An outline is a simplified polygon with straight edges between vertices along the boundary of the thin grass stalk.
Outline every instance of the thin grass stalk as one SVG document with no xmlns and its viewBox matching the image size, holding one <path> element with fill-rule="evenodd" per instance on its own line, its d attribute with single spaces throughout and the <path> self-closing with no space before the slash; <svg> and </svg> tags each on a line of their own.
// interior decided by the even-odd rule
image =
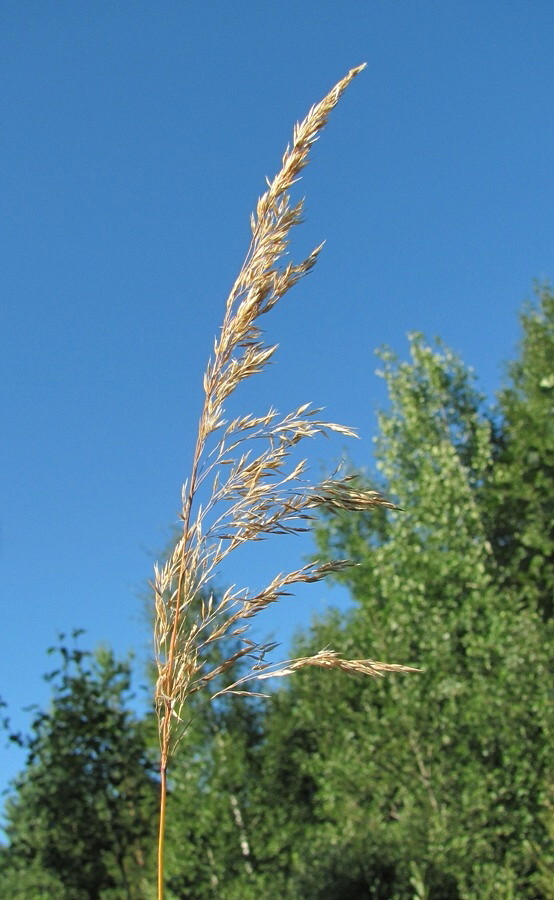
<svg viewBox="0 0 554 900">
<path fill-rule="evenodd" d="M 162 760 L 160 767 L 160 798 L 159 821 L 158 837 L 157 860 L 157 895 L 159 900 L 163 900 L 164 895 L 165 847 L 166 819 L 167 797 L 167 760 Z"/>
<path fill-rule="evenodd" d="M 306 480 L 307 460 L 295 461 L 293 455 L 301 441 L 334 432 L 349 437 L 357 436 L 350 427 L 320 420 L 320 411 L 307 404 L 281 418 L 273 408 L 263 415 L 247 415 L 229 422 L 224 419 L 224 404 L 244 379 L 263 372 L 277 347 L 265 344 L 258 322 L 316 264 L 321 245 L 299 264 L 283 263 L 292 229 L 301 222 L 303 202 L 291 206 L 289 192 L 307 163 L 309 151 L 345 89 L 362 70 L 364 65 L 352 69 L 294 129 L 292 142 L 285 152 L 280 170 L 259 200 L 251 220 L 252 239 L 243 266 L 228 298 L 223 323 L 204 377 L 204 397 L 190 475 L 182 493 L 181 534 L 168 560 L 155 570 L 155 643 L 158 672 L 156 693 L 160 746 L 160 800 L 157 896 L 164 900 L 164 852 L 167 809 L 167 776 L 170 759 L 187 727 L 186 701 L 201 689 L 211 699 L 224 694 L 262 696 L 250 686 L 251 681 L 289 675 L 307 666 L 341 670 L 354 675 L 383 676 L 387 672 L 416 671 L 409 667 L 366 660 L 346 660 L 328 648 L 313 656 L 274 665 L 265 660 L 274 646 L 253 641 L 247 637 L 250 620 L 273 603 L 290 594 L 295 584 L 317 582 L 351 564 L 345 560 L 315 562 L 287 573 L 279 573 L 258 593 L 230 588 L 217 600 L 210 592 L 211 581 L 229 555 L 244 543 L 254 542 L 274 534 L 294 534 L 309 530 L 315 512 L 320 509 L 344 512 L 394 506 L 375 491 L 360 490 L 352 476 L 335 475 L 314 485 Z M 216 664 L 209 664 L 210 649 L 229 638 L 240 641 L 239 648 Z M 217 682 L 247 661 L 247 673 L 220 688 Z M 202 491 L 207 492 L 207 499 L 201 504 Z"/>
</svg>

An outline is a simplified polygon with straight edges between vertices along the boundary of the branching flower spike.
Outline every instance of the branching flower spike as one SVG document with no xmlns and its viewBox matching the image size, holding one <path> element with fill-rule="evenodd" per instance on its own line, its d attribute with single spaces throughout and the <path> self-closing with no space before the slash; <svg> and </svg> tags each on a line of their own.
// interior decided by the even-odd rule
<svg viewBox="0 0 554 900">
<path fill-rule="evenodd" d="M 258 593 L 230 588 L 218 599 L 210 594 L 209 585 L 231 553 L 246 542 L 257 541 L 274 534 L 292 534 L 308 530 L 315 509 L 351 511 L 392 505 L 377 493 L 357 490 L 351 478 L 335 476 L 316 484 L 306 483 L 307 461 L 296 457 L 297 446 L 306 439 L 333 432 L 354 438 L 353 429 L 320 419 L 321 410 L 307 404 L 282 417 L 272 408 L 262 415 L 246 415 L 226 422 L 224 403 L 244 380 L 263 371 L 277 347 L 266 343 L 258 322 L 316 264 L 321 245 L 299 264 L 283 263 L 292 228 L 300 223 L 304 203 L 291 204 L 289 192 L 307 163 L 310 150 L 343 92 L 365 66 L 352 69 L 294 129 L 292 142 L 285 151 L 280 170 L 259 200 L 251 220 L 251 242 L 244 262 L 227 301 L 223 323 L 204 376 L 204 400 L 190 475 L 182 491 L 181 534 L 168 560 L 155 570 L 155 644 L 158 672 L 156 695 L 161 753 L 161 795 L 158 873 L 158 899 L 163 898 L 163 860 L 168 762 L 187 725 L 186 699 L 199 690 L 205 690 L 207 699 L 226 693 L 256 694 L 247 684 L 271 676 L 284 676 L 306 666 L 341 669 L 354 674 L 375 675 L 412 669 L 364 660 L 345 661 L 328 649 L 311 658 L 290 661 L 275 672 L 264 660 L 270 647 L 249 640 L 246 634 L 252 618 L 291 591 L 295 584 L 317 581 L 349 564 L 344 560 L 316 563 L 277 576 Z M 217 642 L 230 637 L 241 638 L 239 649 L 226 661 L 210 667 L 208 650 Z M 248 673 L 222 690 L 216 688 L 216 678 L 242 660 L 249 662 Z"/>
</svg>

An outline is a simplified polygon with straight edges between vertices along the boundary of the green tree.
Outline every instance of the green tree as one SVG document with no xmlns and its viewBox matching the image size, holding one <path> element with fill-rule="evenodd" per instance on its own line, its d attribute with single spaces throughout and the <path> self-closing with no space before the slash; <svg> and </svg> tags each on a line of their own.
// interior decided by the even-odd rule
<svg viewBox="0 0 554 900">
<path fill-rule="evenodd" d="M 175 897 L 202 896 L 235 900 L 270 895 L 318 900 L 365 897 L 393 900 L 551 896 L 553 857 L 548 837 L 552 819 L 548 772 L 550 744 L 548 628 L 501 569 L 493 524 L 498 513 L 491 496 L 498 456 L 498 429 L 463 364 L 444 347 L 430 348 L 418 334 L 411 337 L 411 361 L 402 363 L 387 351 L 381 355 L 391 402 L 389 412 L 380 416 L 376 455 L 384 492 L 402 504 L 403 511 L 329 516 L 319 527 L 319 541 L 326 555 L 352 558 L 358 565 L 339 576 L 351 591 L 355 606 L 347 617 L 332 613 L 299 638 L 293 654 L 303 656 L 324 645 L 332 645 L 350 658 L 373 656 L 422 666 L 422 674 L 367 683 L 342 679 L 340 673 L 301 672 L 264 707 L 245 712 L 239 701 L 200 714 L 177 761 L 174 825 L 170 832 L 170 883 Z"/>
<path fill-rule="evenodd" d="M 513 364 L 494 419 L 463 364 L 444 346 L 429 347 L 420 335 L 410 337 L 410 360 L 403 363 L 386 350 L 381 355 L 391 408 L 379 417 L 376 459 L 383 492 L 397 501 L 403 510 L 329 515 L 319 524 L 318 540 L 326 554 L 358 563 L 337 576 L 350 588 L 354 604 L 348 615 L 329 614 L 296 640 L 295 656 L 331 645 L 349 658 L 393 659 L 422 667 L 422 673 L 367 682 L 344 679 L 339 672 L 301 671 L 265 705 L 233 694 L 206 704 L 194 693 L 187 703 L 192 721 L 173 763 L 168 801 L 167 884 L 169 897 L 245 900 L 268 896 L 308 900 L 374 898 L 385 900 L 554 897 L 552 834 L 552 781 L 548 767 L 552 736 L 549 648 L 552 585 L 552 366 L 554 299 L 542 290 L 537 307 L 524 312 L 520 359 Z M 49 676 L 55 691 L 51 710 L 36 716 L 27 765 L 8 804 L 8 845 L 0 851 L 0 894 L 17 898 L 148 898 L 152 889 L 157 793 L 146 746 L 152 738 L 150 718 L 138 723 L 128 710 L 129 669 L 107 652 L 96 656 L 61 647 L 62 666 Z M 237 649 L 228 640 L 211 645 L 206 664 L 215 669 Z M 214 680 L 214 691 L 233 683 L 241 674 L 239 660 Z"/>
<path fill-rule="evenodd" d="M 178 898 L 217 898 L 221 900 L 253 900 L 261 896 L 281 895 L 280 887 L 286 883 L 282 875 L 284 858 L 279 841 L 289 842 L 291 831 L 290 818 L 291 804 L 283 817 L 283 783 L 269 772 L 272 768 L 267 750 L 272 738 L 265 730 L 268 710 L 266 703 L 256 698 L 226 694 L 209 703 L 198 693 L 189 699 L 189 723 L 174 760 L 168 805 L 167 870 L 168 896 Z M 240 646 L 237 639 L 225 638 L 221 643 L 212 645 L 206 664 L 214 668 L 235 655 Z M 239 660 L 216 679 L 215 689 L 220 690 L 236 681 L 244 672 L 244 662 Z M 290 766 L 290 746 L 283 755 L 282 743 L 278 742 L 279 751 L 285 758 L 282 765 Z M 295 805 L 294 816 L 299 814 Z"/>
<path fill-rule="evenodd" d="M 130 671 L 128 662 L 118 662 L 109 650 L 100 650 L 94 655 L 62 644 L 58 649 L 62 664 L 45 678 L 54 686 L 50 710 L 36 713 L 28 743 L 27 765 L 15 784 L 6 807 L 8 844 L 0 851 L 0 887 L 2 896 L 17 898 L 49 897 L 53 900 L 79 900 L 87 898 L 147 898 L 148 874 L 155 837 L 156 788 L 147 748 L 146 727 L 131 714 L 128 705 L 130 697 Z"/>
<path fill-rule="evenodd" d="M 547 286 L 537 289 L 537 303 L 526 307 L 521 317 L 522 333 L 519 358 L 509 366 L 507 383 L 499 397 L 500 422 L 496 439 L 497 454 L 488 487 L 488 500 L 491 510 L 491 538 L 505 583 L 516 591 L 522 602 L 539 610 L 545 619 L 551 618 L 554 611 L 554 295 Z"/>
<path fill-rule="evenodd" d="M 254 703 L 239 697 L 230 697 L 219 703 L 215 701 L 199 710 L 176 755 L 168 803 L 169 825 L 167 839 L 167 889 L 169 897 L 219 898 L 250 897 L 253 890 L 255 864 L 252 831 L 254 826 L 253 803 L 257 770 L 256 747 L 260 740 L 260 712 Z"/>
<path fill-rule="evenodd" d="M 302 896 L 332 897 L 364 895 L 395 898 L 422 897 L 538 897 L 539 859 L 549 855 L 544 819 L 550 750 L 549 691 L 550 677 L 545 629 L 536 615 L 506 583 L 488 536 L 489 512 L 482 489 L 494 467 L 490 420 L 464 366 L 445 348 L 431 349 L 418 334 L 411 338 L 411 362 L 399 362 L 389 351 L 382 354 L 391 410 L 380 416 L 376 456 L 385 491 L 404 507 L 377 522 L 363 514 L 329 518 L 320 526 L 319 540 L 326 553 L 353 558 L 359 565 L 341 575 L 357 603 L 343 631 L 340 652 L 394 659 L 423 667 L 419 677 L 390 679 L 377 685 L 322 684 L 315 674 L 303 676 L 310 689 L 299 687 L 299 679 L 290 685 L 290 708 L 303 707 L 305 718 L 316 716 L 319 727 L 318 749 L 301 763 L 317 784 L 316 815 L 321 824 L 312 840 L 314 866 L 306 875 Z M 312 635 L 319 644 L 331 630 L 323 623 Z"/>
<path fill-rule="evenodd" d="M 307 829 L 312 821 L 313 780 L 299 769 L 297 762 L 308 746 L 317 747 L 311 736 L 311 728 L 291 717 L 286 695 L 277 694 L 265 704 L 239 697 L 227 697 L 216 703 L 200 706 L 175 758 L 169 801 L 167 864 L 169 897 L 216 898 L 220 900 L 256 900 L 260 897 L 293 897 L 291 877 L 294 873 Z"/>
<path fill-rule="evenodd" d="M 298 849 L 297 842 L 310 820 L 311 783 L 296 768 L 295 745 L 303 746 L 308 732 L 299 734 L 288 718 L 287 703 L 283 707 L 283 716 L 279 715 L 280 695 L 269 701 L 227 694 L 208 704 L 198 692 L 189 699 L 189 721 L 175 758 L 169 786 L 167 850 L 167 893 L 172 898 L 217 898 L 221 900 L 253 900 L 267 896 L 287 896 L 290 875 Z M 234 656 L 240 645 L 236 639 L 227 638 L 212 646 L 205 664 L 214 667 Z M 214 689 L 219 690 L 237 680 L 244 672 L 244 663 L 238 661 L 217 678 Z"/>
</svg>

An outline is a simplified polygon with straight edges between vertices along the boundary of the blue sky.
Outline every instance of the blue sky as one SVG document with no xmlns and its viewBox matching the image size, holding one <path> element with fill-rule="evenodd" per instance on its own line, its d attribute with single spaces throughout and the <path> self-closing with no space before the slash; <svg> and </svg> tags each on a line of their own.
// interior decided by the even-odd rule
<svg viewBox="0 0 554 900">
<path fill-rule="evenodd" d="M 167 543 L 191 456 L 201 398 L 201 378 L 228 292 L 247 247 L 249 215 L 268 175 L 274 175 L 294 124 L 352 65 L 369 63 L 335 110 L 302 182 L 307 219 L 291 251 L 295 259 L 325 238 L 327 244 L 317 267 L 264 324 L 281 347 L 274 367 L 243 392 L 244 411 L 260 412 L 273 404 L 285 413 L 306 400 L 325 406 L 329 418 L 357 426 L 362 439 L 348 450 L 359 465 L 370 461 L 376 409 L 385 402 L 373 350 L 385 342 L 403 354 L 408 330 L 440 336 L 476 370 L 481 388 L 492 397 L 518 338 L 517 313 L 535 280 L 554 278 L 554 55 L 554 6 L 550 0 L 330 2 L 326 0 L 263 2 L 25 2 L 5 0 L 0 9 L 1 133 L 2 428 L 0 690 L 17 725 L 25 725 L 19 708 L 49 697 L 40 675 L 52 664 L 45 652 L 59 632 L 84 627 L 83 647 L 107 641 L 121 653 L 133 648 L 144 661 L 151 651 L 144 596 L 153 561 Z M 294 629 L 340 595 L 316 585 L 269 616 L 264 626 L 286 643 Z M 298 564 L 310 544 L 265 549 L 262 557 L 221 573 L 221 583 L 262 578 L 263 570 Z M 313 448 L 315 466 L 334 464 L 344 448 L 341 441 Z M 3 784 L 22 762 L 14 749 L 1 753 Z"/>
</svg>

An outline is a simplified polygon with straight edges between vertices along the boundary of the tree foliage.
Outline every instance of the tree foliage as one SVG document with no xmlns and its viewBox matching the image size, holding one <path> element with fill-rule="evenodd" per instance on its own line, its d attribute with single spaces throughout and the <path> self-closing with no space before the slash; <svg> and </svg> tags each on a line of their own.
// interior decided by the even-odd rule
<svg viewBox="0 0 554 900">
<path fill-rule="evenodd" d="M 552 743 L 549 647 L 551 626 L 543 620 L 549 598 L 546 565 L 533 563 L 535 553 L 547 554 L 537 543 L 521 541 L 518 530 L 547 529 L 554 496 L 547 451 L 532 455 L 540 434 L 545 448 L 550 427 L 544 383 L 534 405 L 514 399 L 514 383 L 534 385 L 529 367 L 543 376 L 548 355 L 547 307 L 543 293 L 538 310 L 526 312 L 520 361 L 514 363 L 497 412 L 489 410 L 462 361 L 438 342 L 433 348 L 419 334 L 410 337 L 410 359 L 402 362 L 389 351 L 381 352 L 382 374 L 389 390 L 390 408 L 380 415 L 375 455 L 383 492 L 403 506 L 399 511 L 326 516 L 317 535 L 324 554 L 351 558 L 358 564 L 339 575 L 352 594 L 353 606 L 348 616 L 333 613 L 299 637 L 294 652 L 301 655 L 331 643 L 349 657 L 372 655 L 422 666 L 422 674 L 365 684 L 307 670 L 294 678 L 286 689 L 277 692 L 263 714 L 263 731 L 235 761 L 233 791 L 240 803 L 249 846 L 249 868 L 241 865 L 233 828 L 204 830 L 212 857 L 212 874 L 199 875 L 206 896 L 228 898 L 278 895 L 319 900 L 366 897 L 390 900 L 554 896 L 550 759 Z M 230 802 L 215 747 L 208 754 L 211 776 L 204 785 L 203 817 L 215 821 Z M 514 468 L 526 459 L 533 462 L 534 487 L 525 488 L 526 504 Z M 241 748 L 237 735 L 222 726 L 217 740 Z M 508 551 L 528 553 L 523 567 Z M 234 841 L 231 867 L 224 862 Z"/>
<path fill-rule="evenodd" d="M 554 613 L 554 518 L 553 507 L 554 485 L 554 294 L 547 286 L 537 288 L 537 303 L 526 306 L 521 317 L 522 335 L 519 358 L 509 366 L 507 383 L 499 396 L 500 425 L 497 436 L 496 456 L 489 487 L 493 544 L 505 583 L 515 589 L 522 602 L 538 609 L 547 620 Z"/>
<path fill-rule="evenodd" d="M 491 490 L 483 490 L 494 471 L 494 443 L 489 418 L 465 368 L 446 348 L 429 348 L 419 335 L 411 337 L 411 362 L 400 362 L 387 352 L 381 354 L 392 407 L 380 417 L 376 456 L 386 490 L 399 499 L 405 510 L 391 513 L 377 527 L 362 514 L 356 523 L 330 518 L 320 527 L 320 543 L 340 554 L 354 556 L 359 566 L 343 576 L 357 603 L 343 636 L 358 645 L 424 667 L 420 677 L 382 684 L 372 691 L 360 686 L 360 698 L 349 712 L 350 743 L 344 746 L 344 725 L 334 753 L 324 755 L 319 773 L 320 795 L 327 816 L 348 818 L 356 835 L 372 834 L 367 847 L 383 844 L 381 859 L 397 860 L 382 896 L 409 897 L 417 881 L 424 896 L 450 897 L 537 896 L 538 863 L 548 855 L 544 816 L 547 801 L 550 736 L 548 631 L 516 586 L 505 577 L 495 548 L 494 509 L 489 508 Z M 355 770 L 364 774 L 354 791 L 347 786 Z M 373 871 L 367 877 L 367 888 L 377 882 Z"/>
<path fill-rule="evenodd" d="M 118 662 L 109 650 L 100 650 L 94 655 L 62 643 L 58 649 L 61 665 L 45 677 L 52 683 L 53 695 L 50 710 L 36 712 L 27 746 L 27 766 L 16 782 L 6 808 L 8 845 L 0 853 L 0 884 L 2 896 L 25 898 L 45 897 L 62 900 L 79 900 L 83 898 L 145 898 L 145 876 L 155 834 L 156 790 L 148 755 L 145 726 L 129 712 L 130 669 L 127 662 Z"/>
<path fill-rule="evenodd" d="M 169 897 L 247 900 L 273 896 L 311 900 L 448 900 L 480 898 L 554 898 L 554 785 L 551 772 L 552 716 L 550 645 L 552 636 L 554 467 L 553 295 L 541 288 L 536 305 L 524 310 L 519 358 L 510 367 L 495 410 L 489 409 L 464 364 L 447 348 L 412 334 L 408 361 L 384 349 L 379 356 L 391 403 L 380 416 L 374 457 L 381 488 L 402 510 L 328 514 L 318 525 L 318 541 L 325 554 L 357 562 L 337 575 L 352 593 L 349 613 L 330 612 L 297 637 L 294 653 L 303 656 L 330 644 L 349 658 L 393 659 L 422 668 L 421 674 L 365 681 L 310 669 L 297 674 L 266 703 L 229 695 L 208 706 L 195 696 L 187 710 L 193 720 L 175 759 L 168 801 L 167 876 Z M 148 897 L 155 878 L 150 858 L 155 822 L 152 775 L 146 747 L 148 722 L 138 723 L 127 709 L 128 669 L 109 654 L 94 659 L 62 647 L 62 666 L 53 676 L 53 709 L 36 717 L 27 766 L 8 805 L 8 845 L 0 854 L 0 888 L 7 897 Z M 230 684 L 240 675 L 239 663 L 217 676 Z M 232 647 L 211 648 L 215 668 Z M 353 472 L 363 488 L 365 475 Z"/>
</svg>

